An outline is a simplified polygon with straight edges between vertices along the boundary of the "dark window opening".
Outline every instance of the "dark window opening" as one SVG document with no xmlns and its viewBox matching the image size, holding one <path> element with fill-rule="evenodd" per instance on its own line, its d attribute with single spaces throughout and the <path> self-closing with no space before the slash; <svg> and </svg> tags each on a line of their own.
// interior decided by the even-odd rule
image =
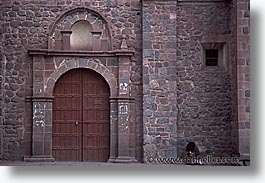
<svg viewBox="0 0 265 183">
<path fill-rule="evenodd" d="M 209 49 L 205 50 L 205 56 L 206 66 L 218 66 L 218 49 Z"/>
</svg>

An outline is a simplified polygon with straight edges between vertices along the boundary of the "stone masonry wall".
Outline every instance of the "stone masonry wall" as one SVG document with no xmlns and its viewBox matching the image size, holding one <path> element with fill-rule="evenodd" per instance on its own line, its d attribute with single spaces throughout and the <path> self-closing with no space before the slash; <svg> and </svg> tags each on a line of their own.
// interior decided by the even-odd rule
<svg viewBox="0 0 265 183">
<path fill-rule="evenodd" d="M 144 143 L 144 153 L 145 159 L 149 156 L 175 157 L 177 153 L 177 127 L 176 123 L 177 121 L 176 88 L 176 1 L 143 1 L 143 57 L 143 105 Z"/>
<path fill-rule="evenodd" d="M 225 2 L 208 2 L 201 3 L 181 1 L 177 3 L 170 1 L 165 2 L 159 1 L 143 1 L 143 86 L 144 90 L 143 103 L 144 117 L 143 121 L 144 125 L 144 152 L 146 156 L 157 156 L 170 157 L 181 156 L 185 152 L 185 148 L 188 142 L 192 141 L 196 143 L 203 154 L 211 154 L 228 156 L 234 152 L 231 136 L 232 125 L 234 120 L 233 115 L 232 88 L 231 84 L 232 74 L 230 52 L 227 52 L 224 61 L 224 67 L 219 67 L 211 69 L 204 66 L 202 50 L 202 43 L 210 40 L 211 43 L 223 43 L 228 51 L 231 44 L 230 40 L 231 32 L 231 28 L 230 23 L 231 13 L 229 4 Z"/>
<path fill-rule="evenodd" d="M 250 0 L 238 0 L 237 3 L 237 85 L 238 93 L 237 91 L 238 99 L 237 103 L 238 117 L 238 123 L 239 145 L 239 153 L 242 158 L 250 158 Z"/>
<path fill-rule="evenodd" d="M 25 138 L 30 139 L 31 133 L 31 126 L 30 121 L 33 117 L 25 114 L 28 109 L 27 113 L 31 113 L 29 108 L 30 103 L 26 103 L 25 96 L 30 96 L 32 91 L 31 81 L 31 58 L 27 55 L 27 50 L 33 48 L 44 49 L 48 49 L 48 35 L 52 24 L 64 11 L 78 7 L 84 7 L 91 8 L 99 12 L 106 18 L 110 25 L 113 49 L 116 49 L 120 47 L 122 35 L 126 35 L 126 39 L 128 47 L 136 52 L 132 60 L 132 64 L 130 68 L 132 73 L 131 81 L 134 86 L 132 91 L 136 96 L 136 120 L 137 142 L 137 159 L 141 161 L 142 151 L 142 109 L 142 82 L 141 77 L 142 73 L 141 56 L 141 40 L 142 36 L 141 31 L 141 17 L 140 0 L 83 0 L 79 1 L 63 0 L 24 0 L 20 1 L 12 0 L 2 0 L 1 9 L 2 14 L 1 19 L 2 24 L 1 29 L 2 34 L 0 38 L 1 42 L 4 46 L 0 48 L 0 52 L 3 48 L 3 55 L 0 57 L 6 59 L 6 63 L 0 66 L 7 68 L 0 79 L 5 78 L 3 85 L 5 88 L 4 96 L 5 100 L 2 106 L 2 114 L 5 114 L 2 125 L 4 131 L 2 140 L 4 145 L 2 159 L 6 159 L 21 160 L 27 149 L 26 154 L 30 152 L 29 145 L 31 144 L 27 141 L 27 147 L 25 150 Z"/>
<path fill-rule="evenodd" d="M 249 50 L 249 0 L 239 0 L 223 1 L 219 0 L 194 2 L 183 0 L 179 1 L 143 0 L 82 0 L 78 1 L 66 0 L 1 0 L 0 5 L 0 143 L 0 159 L 17 160 L 22 160 L 23 155 L 31 155 L 32 117 L 32 107 L 26 96 L 32 96 L 32 61 L 27 52 L 30 48 L 48 49 L 48 37 L 51 26 L 64 11 L 79 7 L 91 8 L 101 13 L 109 23 L 113 46 L 114 50 L 120 47 L 122 37 L 126 34 L 126 41 L 129 48 L 135 51 L 130 68 L 131 75 L 132 91 L 136 98 L 135 104 L 137 160 L 141 161 L 143 154 L 166 157 L 173 157 L 184 154 L 186 144 L 190 141 L 194 141 L 203 153 L 228 156 L 239 151 L 243 155 L 249 156 L 250 128 L 250 112 L 249 101 L 250 97 Z M 209 69 L 203 65 L 202 50 L 202 43 L 206 40 L 222 42 L 228 50 L 224 68 Z"/>
<path fill-rule="evenodd" d="M 230 13 L 231 11 L 230 20 L 231 33 L 230 46 L 231 44 L 230 49 L 232 50 L 237 50 L 237 24 L 237 18 L 236 20 L 237 12 L 236 8 L 237 10 L 236 0 L 232 0 L 230 4 Z M 234 51 L 232 52 L 230 52 L 231 72 L 231 80 L 232 98 L 232 106 L 237 106 L 237 57 L 237 53 Z M 232 145 L 234 150 L 235 155 L 238 155 L 238 122 L 237 117 L 238 119 L 237 110 L 238 112 L 237 107 L 234 107 L 232 108 L 233 112 L 233 120 L 231 133 Z"/>
<path fill-rule="evenodd" d="M 227 49 L 230 45 L 229 41 L 231 32 L 229 23 L 230 15 L 230 8 L 228 3 L 212 3 L 195 3 L 191 4 L 187 3 L 180 4 L 177 8 L 177 77 L 178 105 L 179 111 L 177 128 L 178 140 L 178 154 L 181 155 L 183 153 L 188 142 L 193 141 L 199 146 L 199 150 L 204 154 L 211 154 L 229 156 L 233 151 L 231 140 L 231 131 L 233 119 L 232 109 L 231 76 L 231 65 L 229 55 L 229 51 L 227 51 L 227 57 L 224 57 L 224 67 L 209 68 L 205 66 L 202 55 L 203 49 L 201 44 L 205 41 L 214 43 L 219 42 L 223 42 Z"/>
<path fill-rule="evenodd" d="M 2 43 L 3 37 L 2 35 L 3 31 L 3 15 L 2 10 L 3 4 L 1 0 L 0 2 L 0 160 L 2 157 L 3 153 L 3 133 L 2 129 L 3 121 L 3 113 L 2 109 L 3 103 L 3 78 L 4 80 L 3 73 L 4 60 L 3 55 L 3 47 Z"/>
</svg>

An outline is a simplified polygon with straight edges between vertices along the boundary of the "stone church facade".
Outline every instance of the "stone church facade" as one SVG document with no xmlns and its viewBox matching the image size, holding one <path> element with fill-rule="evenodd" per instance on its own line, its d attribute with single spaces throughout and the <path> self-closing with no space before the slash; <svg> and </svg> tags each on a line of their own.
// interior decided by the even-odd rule
<svg viewBox="0 0 265 183">
<path fill-rule="evenodd" d="M 77 1 L 65 0 L 2 0 L 0 6 L 0 122 L 0 160 L 29 161 L 79 161 L 136 162 L 146 162 L 147 157 L 182 157 L 188 142 L 196 142 L 201 154 L 226 157 L 237 156 L 250 159 L 250 53 L 249 34 L 250 7 L 249 0 L 91 0 L 81 0 Z"/>
</svg>

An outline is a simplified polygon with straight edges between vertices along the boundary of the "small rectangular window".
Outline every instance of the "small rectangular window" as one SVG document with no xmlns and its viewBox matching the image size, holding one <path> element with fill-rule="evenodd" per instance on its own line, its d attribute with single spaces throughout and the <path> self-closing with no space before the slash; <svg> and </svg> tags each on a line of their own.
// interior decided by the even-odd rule
<svg viewBox="0 0 265 183">
<path fill-rule="evenodd" d="M 218 51 L 220 50 L 216 49 L 206 49 L 205 52 L 205 62 L 206 66 L 218 66 Z"/>
<path fill-rule="evenodd" d="M 225 42 L 221 42 L 219 39 L 216 43 L 213 37 L 210 37 L 206 39 L 207 41 L 206 43 L 205 39 L 203 43 L 201 43 L 201 59 L 202 69 L 204 69 L 210 71 L 216 71 L 227 70 L 227 62 L 226 58 L 228 57 L 227 54 L 226 47 L 227 47 Z"/>
</svg>

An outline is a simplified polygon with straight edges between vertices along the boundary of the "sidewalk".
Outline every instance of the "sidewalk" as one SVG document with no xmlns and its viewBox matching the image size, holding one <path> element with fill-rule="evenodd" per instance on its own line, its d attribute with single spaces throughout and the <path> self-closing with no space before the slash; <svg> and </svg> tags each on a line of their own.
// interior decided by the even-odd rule
<svg viewBox="0 0 265 183">
<path fill-rule="evenodd" d="M 153 164 L 135 163 L 114 163 L 96 162 L 32 162 L 14 161 L 0 161 L 0 166 L 67 166 L 86 167 L 108 167 L 112 166 L 117 167 L 157 167 L 166 166 L 164 167 L 173 166 L 191 166 L 189 165 L 183 165 L 165 164 Z"/>
<path fill-rule="evenodd" d="M 136 163 L 117 163 L 97 162 L 34 162 L 14 161 L 0 161 L 0 166 L 62 166 L 67 167 L 71 166 L 76 167 L 135 167 L 161 167 L 196 167 L 204 166 L 202 167 L 211 166 L 231 166 L 229 165 L 201 165 L 181 164 L 166 164 L 160 163 L 156 164 Z M 243 162 L 239 162 L 241 163 L 237 165 L 231 165 L 234 166 L 249 166 L 249 163 L 245 164 Z"/>
</svg>

